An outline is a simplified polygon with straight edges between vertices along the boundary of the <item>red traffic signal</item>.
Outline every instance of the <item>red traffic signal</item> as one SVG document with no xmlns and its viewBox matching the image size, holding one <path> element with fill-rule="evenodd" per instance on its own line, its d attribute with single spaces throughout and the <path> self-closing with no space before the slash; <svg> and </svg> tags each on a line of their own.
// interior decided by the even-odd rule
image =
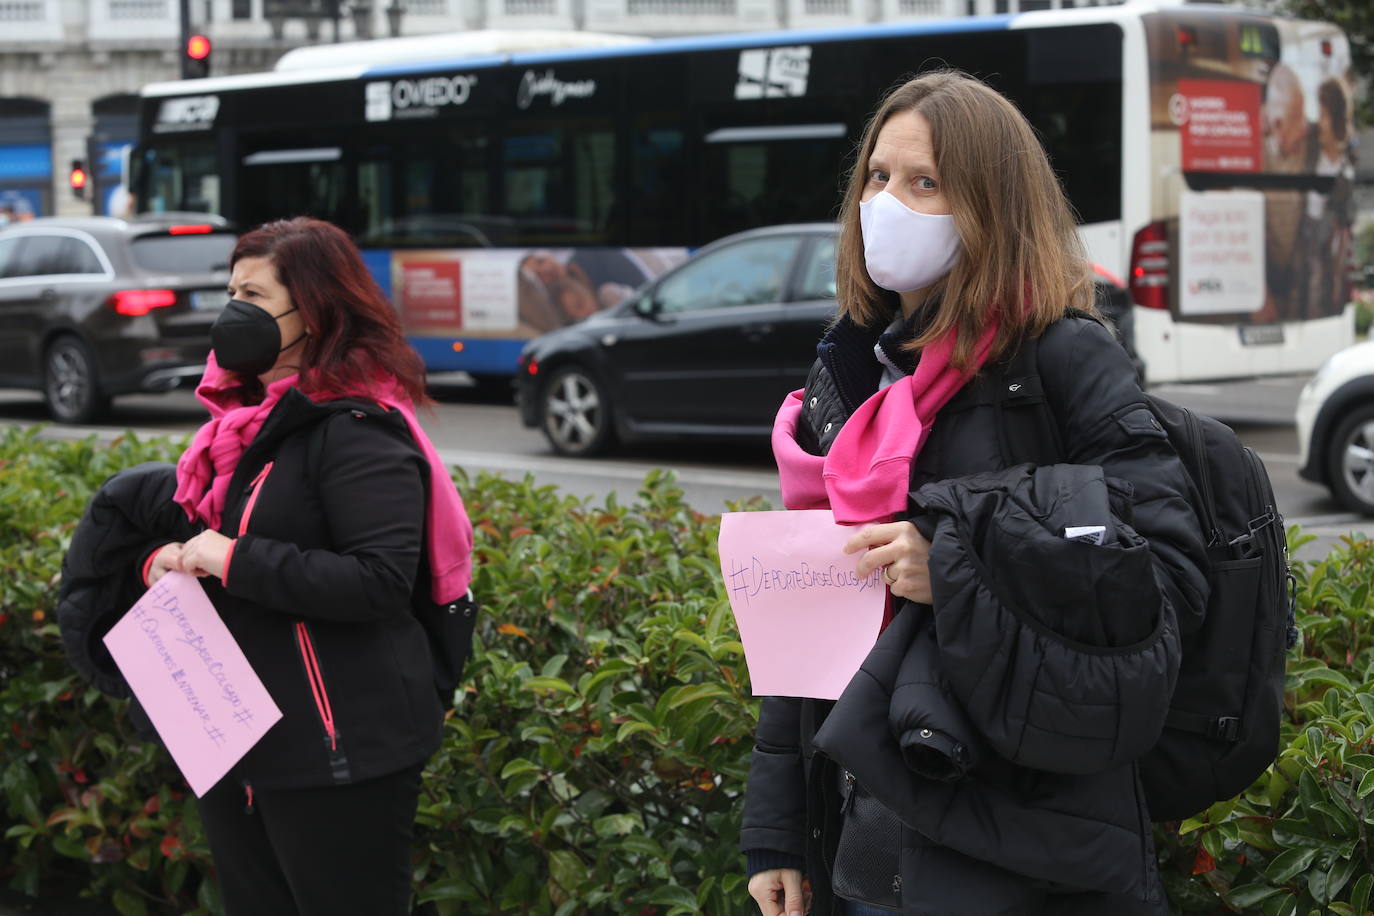
<svg viewBox="0 0 1374 916">
<path fill-rule="evenodd" d="M 212 48 L 210 40 L 206 36 L 199 34 L 193 34 L 187 39 L 181 63 L 182 79 L 195 79 L 208 77 L 210 73 L 210 60 Z"/>
<path fill-rule="evenodd" d="M 85 167 L 84 160 L 74 159 L 71 163 L 69 174 L 69 184 L 75 196 L 80 199 L 84 198 L 89 181 L 89 175 Z"/>
</svg>

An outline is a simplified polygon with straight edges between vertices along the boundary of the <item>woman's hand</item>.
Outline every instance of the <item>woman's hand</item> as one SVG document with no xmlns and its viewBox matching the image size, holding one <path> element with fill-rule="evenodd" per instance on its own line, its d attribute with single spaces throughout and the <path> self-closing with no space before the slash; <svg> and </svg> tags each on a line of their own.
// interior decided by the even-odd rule
<svg viewBox="0 0 1374 916">
<path fill-rule="evenodd" d="M 856 571 L 862 579 L 874 570 L 883 567 L 883 579 L 894 595 L 920 603 L 929 604 L 933 603 L 928 564 L 930 543 L 910 521 L 866 526 L 850 538 L 844 546 L 844 552 L 848 554 L 867 548 L 867 552 L 860 558 Z"/>
<path fill-rule="evenodd" d="M 760 909 L 762 916 L 802 916 L 810 910 L 809 889 L 805 888 L 802 873 L 795 869 L 773 869 L 756 873 L 749 881 L 748 890 Z"/>
<path fill-rule="evenodd" d="M 179 570 L 198 577 L 213 576 L 223 579 L 225 564 L 233 541 L 215 530 L 205 530 L 189 540 L 182 546 Z"/>
<path fill-rule="evenodd" d="M 147 585 L 150 587 L 169 571 L 181 571 L 180 561 L 182 550 L 184 546 L 182 542 L 170 542 L 159 549 L 148 566 L 147 571 Z"/>
</svg>

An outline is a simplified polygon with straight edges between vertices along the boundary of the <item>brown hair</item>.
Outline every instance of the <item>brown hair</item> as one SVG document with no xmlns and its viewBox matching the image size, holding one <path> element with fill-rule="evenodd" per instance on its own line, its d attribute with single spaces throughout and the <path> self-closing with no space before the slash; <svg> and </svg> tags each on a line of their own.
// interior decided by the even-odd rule
<svg viewBox="0 0 1374 916">
<path fill-rule="evenodd" d="M 302 357 L 302 388 L 308 391 L 319 390 L 370 397 L 375 379 L 384 374 L 392 374 L 415 405 L 427 403 L 425 366 L 407 340 L 397 314 L 368 271 L 356 246 L 344 231 L 330 223 L 305 216 L 266 223 L 240 237 L 230 259 L 231 267 L 243 258 L 266 258 L 271 262 L 279 282 L 286 288 L 292 305 L 299 309 L 309 334 Z M 260 399 L 262 387 L 256 376 L 237 375 L 245 399 Z"/>
<path fill-rule="evenodd" d="M 951 360 L 959 369 L 968 365 L 977 341 L 991 320 L 1000 322 L 989 358 L 997 358 L 1024 335 L 1038 335 L 1070 306 L 1095 315 L 1090 271 L 1069 204 L 1041 146 L 1026 119 L 1007 99 L 977 79 L 956 71 L 936 71 L 909 80 L 888 94 L 865 129 L 842 202 L 836 276 L 839 312 L 862 325 L 889 320 L 898 306 L 898 296 L 875 285 L 865 267 L 859 208 L 878 132 L 893 115 L 913 111 L 922 115 L 929 124 L 938 178 L 948 199 L 962 245 L 953 270 L 933 287 L 928 302 L 938 301 L 937 311 L 911 346 L 923 347 L 955 328 L 957 336 Z"/>
<path fill-rule="evenodd" d="M 1318 91 L 1318 102 L 1325 111 L 1330 121 L 1332 134 L 1337 141 L 1343 142 L 1347 139 L 1350 113 L 1346 92 L 1340 82 L 1335 78 L 1329 78 L 1320 84 Z"/>
</svg>

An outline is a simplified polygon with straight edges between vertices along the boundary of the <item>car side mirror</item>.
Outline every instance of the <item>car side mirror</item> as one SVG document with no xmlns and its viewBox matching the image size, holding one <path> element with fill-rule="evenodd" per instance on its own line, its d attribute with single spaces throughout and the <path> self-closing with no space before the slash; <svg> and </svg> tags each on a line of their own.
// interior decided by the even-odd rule
<svg viewBox="0 0 1374 916">
<path fill-rule="evenodd" d="M 662 305 L 657 301 L 652 292 L 648 292 L 635 301 L 634 311 L 642 317 L 652 320 L 656 320 L 662 312 Z"/>
</svg>

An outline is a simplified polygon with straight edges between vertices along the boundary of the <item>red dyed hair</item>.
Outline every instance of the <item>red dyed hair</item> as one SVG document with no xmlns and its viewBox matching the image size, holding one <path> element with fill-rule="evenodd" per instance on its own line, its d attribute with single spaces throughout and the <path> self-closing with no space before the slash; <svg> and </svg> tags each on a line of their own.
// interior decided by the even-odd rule
<svg viewBox="0 0 1374 916">
<path fill-rule="evenodd" d="M 368 397 L 378 375 L 393 375 L 415 404 L 430 403 L 425 391 L 425 371 L 422 361 L 406 339 L 397 314 L 368 271 L 356 246 L 345 232 L 329 222 L 304 217 L 269 222 L 241 236 L 230 258 L 230 268 L 242 258 L 265 258 L 271 262 L 279 282 L 286 288 L 292 305 L 299 309 L 308 332 L 302 357 L 302 388 Z M 261 398 L 262 387 L 255 376 L 241 376 L 244 396 Z"/>
</svg>

